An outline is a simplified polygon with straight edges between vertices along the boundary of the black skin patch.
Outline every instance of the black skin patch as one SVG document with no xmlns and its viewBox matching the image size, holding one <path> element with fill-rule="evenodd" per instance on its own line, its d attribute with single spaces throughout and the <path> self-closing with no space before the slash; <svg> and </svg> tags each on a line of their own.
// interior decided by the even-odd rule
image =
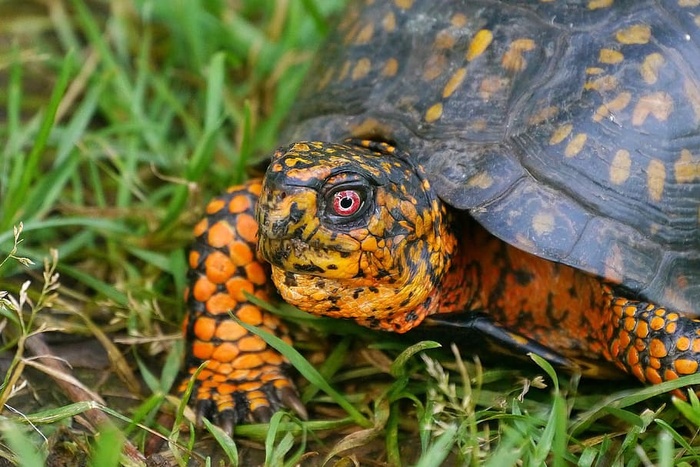
<svg viewBox="0 0 700 467">
<path fill-rule="evenodd" d="M 338 266 L 334 264 L 330 264 L 329 266 L 328 264 L 328 269 L 331 270 L 337 270 L 338 268 Z"/>
<path fill-rule="evenodd" d="M 522 270 L 514 270 L 513 275 L 516 281 L 519 285 L 524 287 L 529 285 L 534 279 L 534 275 L 528 271 Z"/>
<path fill-rule="evenodd" d="M 293 267 L 296 270 L 301 272 L 314 273 L 320 273 L 324 272 L 324 269 L 316 265 L 312 264 L 294 264 Z M 329 269 L 333 269 L 330 267 L 329 265 Z"/>
</svg>

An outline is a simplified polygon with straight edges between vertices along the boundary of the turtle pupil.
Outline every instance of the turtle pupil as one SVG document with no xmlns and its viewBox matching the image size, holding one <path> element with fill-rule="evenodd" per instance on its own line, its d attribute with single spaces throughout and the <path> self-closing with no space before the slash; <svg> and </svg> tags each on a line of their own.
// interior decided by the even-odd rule
<svg viewBox="0 0 700 467">
<path fill-rule="evenodd" d="M 343 190 L 334 194 L 333 199 L 333 209 L 336 214 L 342 216 L 349 216 L 355 214 L 359 209 L 361 205 L 361 198 L 358 192 L 354 190 Z"/>
</svg>

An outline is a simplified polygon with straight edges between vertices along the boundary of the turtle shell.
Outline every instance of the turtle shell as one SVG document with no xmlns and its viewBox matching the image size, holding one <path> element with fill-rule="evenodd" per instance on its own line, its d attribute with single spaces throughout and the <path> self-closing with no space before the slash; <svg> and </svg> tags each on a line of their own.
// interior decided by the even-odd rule
<svg viewBox="0 0 700 467">
<path fill-rule="evenodd" d="M 339 141 L 351 136 L 390 141 L 422 163 L 441 199 L 458 209 L 467 210 L 495 236 L 530 253 L 582 269 L 622 285 L 637 297 L 695 315 L 700 314 L 700 12 L 697 1 L 660 0 L 510 1 L 399 0 L 358 2 L 352 6 L 317 57 L 283 137 L 283 142 L 306 140 Z"/>
</svg>

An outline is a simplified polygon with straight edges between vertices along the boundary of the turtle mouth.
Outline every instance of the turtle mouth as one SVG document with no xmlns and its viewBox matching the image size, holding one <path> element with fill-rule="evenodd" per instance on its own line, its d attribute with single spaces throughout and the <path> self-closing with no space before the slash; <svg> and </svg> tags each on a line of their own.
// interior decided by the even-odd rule
<svg viewBox="0 0 700 467">
<path fill-rule="evenodd" d="M 333 244 L 329 245 L 319 241 L 307 242 L 297 237 L 277 238 L 271 238 L 260 234 L 258 248 L 261 257 L 275 267 L 288 272 L 329 277 L 335 277 L 344 276 L 347 271 L 354 271 L 358 268 L 356 260 L 351 257 L 360 249 L 357 245 L 349 250 L 342 245 Z"/>
</svg>

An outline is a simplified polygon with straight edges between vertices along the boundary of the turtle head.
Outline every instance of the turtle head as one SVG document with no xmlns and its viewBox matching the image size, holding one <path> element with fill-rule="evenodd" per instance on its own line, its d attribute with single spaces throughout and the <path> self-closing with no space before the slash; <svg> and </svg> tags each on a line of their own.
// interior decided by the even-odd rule
<svg viewBox="0 0 700 467">
<path fill-rule="evenodd" d="M 403 332 L 418 324 L 431 310 L 431 298 L 449 265 L 456 241 L 446 225 L 446 210 L 431 188 L 422 170 L 388 144 L 365 141 L 351 141 L 346 144 L 311 142 L 297 143 L 276 152 L 267 170 L 257 210 L 260 255 L 272 265 L 272 278 L 285 301 L 314 314 L 353 319 L 366 326 Z"/>
</svg>

